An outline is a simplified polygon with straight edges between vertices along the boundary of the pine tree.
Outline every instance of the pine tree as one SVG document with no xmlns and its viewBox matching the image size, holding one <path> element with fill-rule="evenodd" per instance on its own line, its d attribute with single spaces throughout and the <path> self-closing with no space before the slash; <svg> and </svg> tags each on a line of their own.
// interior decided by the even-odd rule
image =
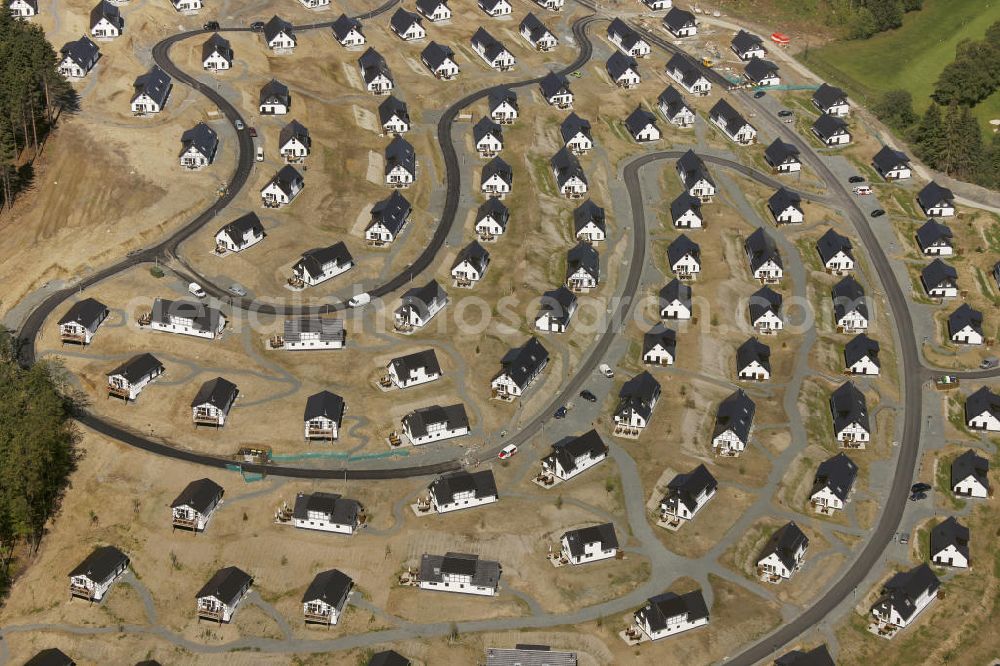
<svg viewBox="0 0 1000 666">
<path fill-rule="evenodd" d="M 935 167 L 939 162 L 944 151 L 945 143 L 944 125 L 940 107 L 932 102 L 928 107 L 919 123 L 914 129 L 912 135 L 912 140 L 915 146 L 917 156 L 929 165 Z"/>
</svg>

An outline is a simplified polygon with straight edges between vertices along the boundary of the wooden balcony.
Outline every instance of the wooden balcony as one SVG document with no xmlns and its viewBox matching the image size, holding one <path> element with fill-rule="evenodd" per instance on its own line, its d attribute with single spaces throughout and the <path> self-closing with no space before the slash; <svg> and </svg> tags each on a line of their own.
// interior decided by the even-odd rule
<svg viewBox="0 0 1000 666">
<path fill-rule="evenodd" d="M 315 426 L 309 426 L 306 433 L 306 439 L 323 439 L 336 440 L 336 435 L 334 428 L 326 428 Z"/>
<path fill-rule="evenodd" d="M 218 609 L 210 608 L 206 608 L 199 605 L 197 611 L 199 621 L 202 619 L 206 619 L 222 623 L 224 620 L 224 609 L 220 608 Z"/>
<path fill-rule="evenodd" d="M 174 515 L 172 518 L 172 527 L 191 530 L 197 530 L 198 524 L 197 517 L 191 518 L 186 518 Z"/>
<path fill-rule="evenodd" d="M 109 399 L 111 397 L 119 398 L 126 401 L 130 400 L 130 391 L 129 387 L 121 387 L 110 385 L 108 385 L 107 390 Z"/>
<path fill-rule="evenodd" d="M 94 600 L 94 590 L 84 585 L 75 585 L 71 583 L 69 587 L 71 596 L 72 597 L 82 598 L 90 601 Z"/>
<path fill-rule="evenodd" d="M 330 612 L 323 613 L 304 611 L 304 620 L 306 623 L 327 624 L 331 624 L 331 619 L 332 613 Z"/>
<path fill-rule="evenodd" d="M 193 422 L 195 426 L 202 425 L 207 425 L 217 427 L 221 427 L 223 424 L 221 416 L 214 416 L 206 414 L 195 414 L 193 417 Z"/>
<path fill-rule="evenodd" d="M 61 343 L 71 343 L 83 345 L 87 344 L 86 338 L 85 334 L 70 333 L 63 331 L 60 335 Z"/>
</svg>

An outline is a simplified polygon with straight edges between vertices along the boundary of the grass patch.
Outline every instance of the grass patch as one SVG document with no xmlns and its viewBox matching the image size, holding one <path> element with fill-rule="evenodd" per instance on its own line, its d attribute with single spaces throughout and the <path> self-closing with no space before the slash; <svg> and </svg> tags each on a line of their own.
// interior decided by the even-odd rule
<svg viewBox="0 0 1000 666">
<path fill-rule="evenodd" d="M 963 509 L 966 505 L 965 501 L 955 496 L 952 491 L 950 470 L 952 462 L 956 456 L 938 457 L 935 481 L 936 488 L 941 495 L 952 508 L 956 510 Z"/>
<path fill-rule="evenodd" d="M 983 234 L 987 241 L 990 250 L 994 253 L 1000 254 L 1000 223 L 995 222 L 983 229 Z"/>
<path fill-rule="evenodd" d="M 995 296 L 989 284 L 989 282 L 986 276 L 980 268 L 977 266 L 973 269 L 982 294 L 986 298 L 993 302 L 996 306 L 1000 307 L 1000 297 Z"/>
<path fill-rule="evenodd" d="M 531 157 L 530 160 L 533 169 L 536 182 L 540 190 L 544 193 L 550 196 L 556 196 L 556 190 L 555 185 L 550 176 L 550 169 L 548 160 L 542 157 Z"/>
<path fill-rule="evenodd" d="M 969 434 L 964 416 L 964 405 L 956 394 L 948 395 L 947 406 L 948 420 L 959 432 Z"/>
</svg>

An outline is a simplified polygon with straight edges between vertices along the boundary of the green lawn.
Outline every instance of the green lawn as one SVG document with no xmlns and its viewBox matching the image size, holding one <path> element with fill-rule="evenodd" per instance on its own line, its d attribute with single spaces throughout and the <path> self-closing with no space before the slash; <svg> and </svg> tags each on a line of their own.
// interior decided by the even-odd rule
<svg viewBox="0 0 1000 666">
<path fill-rule="evenodd" d="M 819 75 L 840 86 L 869 106 L 875 102 L 881 93 L 891 89 L 907 89 L 913 96 L 915 109 L 919 114 L 925 108 L 938 76 L 945 66 L 954 60 L 956 45 L 964 39 L 981 39 L 989 25 L 1000 19 L 1000 2 L 981 0 L 926 0 L 922 10 L 905 14 L 902 28 L 877 35 L 867 40 L 838 41 L 800 54 L 800 58 Z M 990 118 L 1000 118 L 1000 91 L 976 106 L 975 112 L 985 128 Z"/>
</svg>

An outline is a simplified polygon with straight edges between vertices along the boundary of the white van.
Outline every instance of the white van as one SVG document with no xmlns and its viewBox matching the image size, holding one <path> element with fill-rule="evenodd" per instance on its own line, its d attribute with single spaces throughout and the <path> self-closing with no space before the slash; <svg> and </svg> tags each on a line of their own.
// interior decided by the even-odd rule
<svg viewBox="0 0 1000 666">
<path fill-rule="evenodd" d="M 516 445 L 511 444 L 504 447 L 498 454 L 498 458 L 502 460 L 508 459 L 512 457 L 517 453 L 518 449 Z"/>
<path fill-rule="evenodd" d="M 858 185 L 853 188 L 853 192 L 857 195 L 862 196 L 866 195 L 870 195 L 873 193 L 872 188 L 868 185 Z"/>
<path fill-rule="evenodd" d="M 366 293 L 362 293 L 353 297 L 348 301 L 348 305 L 353 308 L 358 308 L 370 303 L 371 299 L 370 294 Z"/>
<path fill-rule="evenodd" d="M 189 293 L 190 293 L 198 298 L 205 298 L 207 295 L 204 289 L 196 282 L 193 282 L 188 285 L 188 289 Z"/>
<path fill-rule="evenodd" d="M 614 378 L 615 374 L 611 367 L 607 364 L 601 364 L 598 369 L 601 374 L 608 378 Z"/>
<path fill-rule="evenodd" d="M 261 163 L 264 159 L 264 151 L 263 147 L 258 146 L 256 149 L 256 161 Z"/>
</svg>

